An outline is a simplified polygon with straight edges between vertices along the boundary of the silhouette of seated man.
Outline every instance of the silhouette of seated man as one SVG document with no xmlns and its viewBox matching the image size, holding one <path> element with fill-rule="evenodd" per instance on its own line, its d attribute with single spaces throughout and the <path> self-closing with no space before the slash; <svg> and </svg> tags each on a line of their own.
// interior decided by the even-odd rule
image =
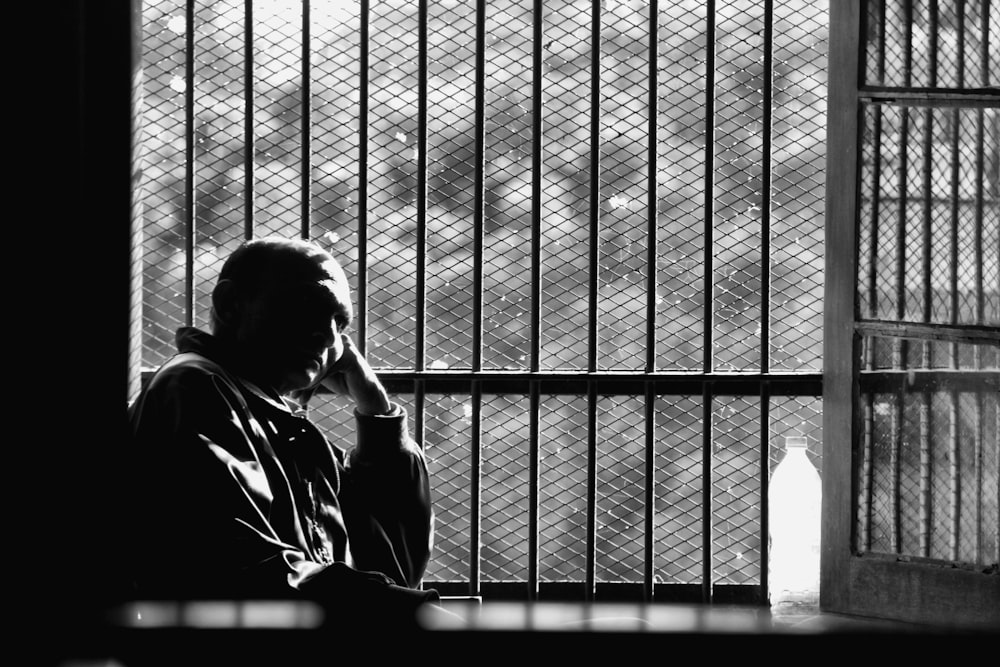
<svg viewBox="0 0 1000 667">
<path fill-rule="evenodd" d="M 428 606 L 439 609 L 437 591 L 419 588 L 432 547 L 433 525 L 428 474 L 422 451 L 410 436 L 406 412 L 393 401 L 347 333 L 353 315 L 346 273 L 329 252 L 306 240 L 265 237 L 243 243 L 224 263 L 212 294 L 211 333 L 188 326 L 177 331 L 177 354 L 163 364 L 129 408 L 132 438 L 127 460 L 129 560 L 136 599 L 304 599 L 320 603 L 330 624 L 363 628 L 415 628 L 417 611 Z M 353 400 L 356 443 L 331 442 L 308 417 L 305 406 L 320 386 Z"/>
</svg>

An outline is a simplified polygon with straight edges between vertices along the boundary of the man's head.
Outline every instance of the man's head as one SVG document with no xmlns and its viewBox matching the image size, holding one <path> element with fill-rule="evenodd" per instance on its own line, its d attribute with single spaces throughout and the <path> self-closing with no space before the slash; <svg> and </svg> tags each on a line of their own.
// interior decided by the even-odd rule
<svg viewBox="0 0 1000 667">
<path fill-rule="evenodd" d="M 342 268 L 328 252 L 308 240 L 264 237 L 246 242 L 227 259 L 222 268 L 212 296 L 212 332 L 234 352 L 242 370 L 254 380 L 282 393 L 310 386 L 319 378 L 327 365 L 335 362 L 342 352 L 341 334 L 349 325 L 353 317 L 348 281 Z"/>
</svg>

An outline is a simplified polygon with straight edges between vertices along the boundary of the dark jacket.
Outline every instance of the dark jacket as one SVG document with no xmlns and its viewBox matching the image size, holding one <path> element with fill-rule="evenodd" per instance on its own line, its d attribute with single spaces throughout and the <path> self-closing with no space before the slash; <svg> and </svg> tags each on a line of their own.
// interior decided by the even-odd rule
<svg viewBox="0 0 1000 667">
<path fill-rule="evenodd" d="M 210 334 L 188 327 L 177 332 L 178 354 L 163 365 L 128 409 L 133 434 L 128 471 L 129 536 L 136 548 L 129 561 L 138 598 L 285 598 L 301 596 L 325 601 L 382 595 L 384 587 L 417 589 L 429 558 L 433 533 L 428 476 L 423 453 L 409 436 L 405 411 L 393 404 L 394 416 L 374 417 L 355 414 L 358 444 L 348 452 L 330 443 L 297 405 L 271 396 L 230 371 L 224 352 Z"/>
</svg>

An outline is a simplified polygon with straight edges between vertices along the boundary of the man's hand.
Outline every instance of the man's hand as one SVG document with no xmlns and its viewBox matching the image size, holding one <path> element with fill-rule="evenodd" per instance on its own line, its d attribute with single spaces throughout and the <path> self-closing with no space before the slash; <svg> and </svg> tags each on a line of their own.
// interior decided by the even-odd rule
<svg viewBox="0 0 1000 667">
<path fill-rule="evenodd" d="M 339 359 L 328 365 L 319 383 L 332 392 L 351 397 L 354 401 L 358 412 L 365 415 L 384 415 L 389 414 L 391 407 L 388 394 L 366 360 L 349 337 L 341 334 L 343 351 Z"/>
</svg>

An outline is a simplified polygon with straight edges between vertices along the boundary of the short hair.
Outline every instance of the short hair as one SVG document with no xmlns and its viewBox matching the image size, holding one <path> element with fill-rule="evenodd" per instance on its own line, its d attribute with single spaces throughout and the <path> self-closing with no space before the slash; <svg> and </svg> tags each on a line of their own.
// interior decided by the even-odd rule
<svg viewBox="0 0 1000 667">
<path fill-rule="evenodd" d="M 346 277 L 341 267 L 332 254 L 314 242 L 306 239 L 275 236 L 264 236 L 245 241 L 227 257 L 218 275 L 218 281 L 231 280 L 242 294 L 251 297 L 261 293 L 269 285 L 273 285 L 275 281 L 320 280 L 329 279 L 339 282 L 346 282 Z M 213 308 L 211 313 L 212 329 L 219 329 L 220 322 Z M 336 267 L 333 275 L 323 267 L 327 263 L 331 263 Z"/>
</svg>

